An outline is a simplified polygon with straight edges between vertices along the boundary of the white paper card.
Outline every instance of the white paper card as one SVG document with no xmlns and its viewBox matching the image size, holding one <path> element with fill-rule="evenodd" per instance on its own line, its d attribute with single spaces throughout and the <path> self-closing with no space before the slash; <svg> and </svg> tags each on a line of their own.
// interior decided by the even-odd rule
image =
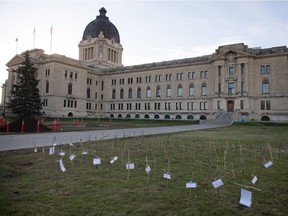
<svg viewBox="0 0 288 216">
<path fill-rule="evenodd" d="M 148 164 L 148 166 L 146 166 L 145 170 L 147 174 L 151 172 L 151 168 Z"/>
<path fill-rule="evenodd" d="M 217 179 L 219 180 L 216 180 L 213 182 L 212 183 L 215 189 L 225 184 L 223 182 L 221 179 Z"/>
<path fill-rule="evenodd" d="M 60 156 L 65 156 L 65 152 L 61 151 L 59 153 Z"/>
<path fill-rule="evenodd" d="M 273 164 L 272 161 L 267 162 L 265 165 L 264 163 L 265 168 L 267 168 L 271 166 Z"/>
<path fill-rule="evenodd" d="M 82 151 L 82 155 L 87 155 L 88 153 L 88 151 Z"/>
<path fill-rule="evenodd" d="M 255 184 L 258 179 L 257 176 L 254 176 L 253 180 L 252 178 L 252 184 Z"/>
<path fill-rule="evenodd" d="M 134 163 L 127 163 L 126 165 L 126 169 L 134 169 L 135 165 L 134 167 Z"/>
<path fill-rule="evenodd" d="M 101 159 L 99 158 L 94 158 L 93 161 L 93 165 L 100 165 L 101 163 Z"/>
<path fill-rule="evenodd" d="M 50 147 L 49 150 L 49 155 L 53 155 L 55 151 L 54 152 L 54 147 Z"/>
<path fill-rule="evenodd" d="M 196 188 L 197 187 L 197 183 L 195 182 L 187 182 L 186 184 L 186 188 Z"/>
<path fill-rule="evenodd" d="M 247 207 L 251 207 L 252 203 L 252 192 L 249 191 L 244 189 L 241 189 L 241 196 L 239 204 L 240 202 L 240 204 L 245 206 Z"/>
<path fill-rule="evenodd" d="M 67 171 L 66 170 L 63 163 L 62 159 L 59 160 L 60 167 L 62 171 L 63 172 Z"/>
<path fill-rule="evenodd" d="M 109 162 L 112 164 L 117 160 L 118 160 L 118 157 L 116 156 Z"/>
<path fill-rule="evenodd" d="M 70 160 L 72 161 L 76 156 L 73 154 L 72 153 L 69 157 Z"/>
<path fill-rule="evenodd" d="M 163 178 L 170 179 L 171 179 L 171 175 L 167 173 L 164 173 L 163 176 Z"/>
</svg>

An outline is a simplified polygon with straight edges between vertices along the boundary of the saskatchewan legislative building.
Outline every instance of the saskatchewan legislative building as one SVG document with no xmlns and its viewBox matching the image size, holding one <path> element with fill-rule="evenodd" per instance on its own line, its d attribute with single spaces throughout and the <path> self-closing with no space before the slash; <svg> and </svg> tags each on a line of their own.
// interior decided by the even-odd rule
<svg viewBox="0 0 288 216">
<path fill-rule="evenodd" d="M 250 48 L 243 43 L 231 44 L 220 46 L 210 55 L 130 66 L 123 66 L 122 61 L 123 48 L 121 44 L 118 30 L 106 15 L 106 8 L 101 8 L 97 17 L 85 27 L 82 39 L 79 43 L 79 60 L 56 54 L 47 55 L 42 49 L 35 49 L 29 50 L 30 60 L 37 69 L 37 76 L 41 99 L 43 103 L 43 115 L 50 117 L 76 117 L 125 118 L 156 119 L 193 119 L 197 120 L 206 119 L 214 119 L 221 114 L 228 112 L 237 121 L 288 121 L 288 49 L 286 45 L 272 48 Z M 8 78 L 2 88 L 2 104 L 7 103 L 12 99 L 11 90 L 18 79 L 16 71 L 18 67 L 24 61 L 24 52 L 14 56 L 7 64 Z"/>
</svg>

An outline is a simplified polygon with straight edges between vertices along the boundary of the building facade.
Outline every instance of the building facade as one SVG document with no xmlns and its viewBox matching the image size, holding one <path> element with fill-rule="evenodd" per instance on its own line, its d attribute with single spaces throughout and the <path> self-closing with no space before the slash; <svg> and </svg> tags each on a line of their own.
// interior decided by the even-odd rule
<svg viewBox="0 0 288 216">
<path fill-rule="evenodd" d="M 40 81 L 39 85 L 40 93 L 43 103 L 43 109 L 44 115 L 54 117 L 64 117 L 69 116 L 82 117 L 137 118 L 162 119 L 205 119 L 216 118 L 220 112 L 232 112 L 235 120 L 288 120 L 288 48 L 284 46 L 264 49 L 258 48 L 250 48 L 242 43 L 220 46 L 210 55 L 131 66 L 122 66 L 122 56 L 123 48 L 120 42 L 119 32 L 106 15 L 106 10 L 101 7 L 99 16 L 87 25 L 84 31 L 82 39 L 79 44 L 79 60 L 69 58 L 65 56 L 56 54 L 46 55 L 42 49 L 34 49 L 29 51 L 31 60 L 38 71 L 37 77 Z M 12 96 L 10 92 L 17 80 L 16 70 L 23 60 L 24 53 L 13 57 L 7 64 L 9 76 L 6 84 L 2 86 L 4 95 L 1 99 L 8 103 Z"/>
</svg>

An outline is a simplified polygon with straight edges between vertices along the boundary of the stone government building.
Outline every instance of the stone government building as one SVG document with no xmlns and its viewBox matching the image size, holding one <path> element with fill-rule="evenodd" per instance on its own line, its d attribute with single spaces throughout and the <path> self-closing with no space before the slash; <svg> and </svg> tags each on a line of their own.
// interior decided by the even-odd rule
<svg viewBox="0 0 288 216">
<path fill-rule="evenodd" d="M 37 77 L 40 81 L 39 85 L 40 93 L 43 103 L 44 115 L 52 117 L 65 117 L 69 116 L 78 117 L 139 118 L 160 119 L 212 119 L 224 112 L 231 112 L 236 120 L 288 120 L 288 48 L 284 46 L 264 49 L 258 48 L 250 48 L 242 43 L 219 46 L 212 55 L 130 66 L 122 66 L 122 56 L 123 48 L 121 44 L 118 30 L 108 19 L 105 8 L 101 8 L 99 16 L 87 25 L 84 31 L 82 39 L 79 44 L 79 61 L 59 54 L 46 55 L 42 49 L 34 49 L 29 51 L 31 60 L 38 70 Z M 24 59 L 24 53 L 13 57 L 7 64 L 9 76 L 3 88 L 2 103 L 10 101 L 13 84 L 17 82 L 17 75 L 15 71 Z"/>
</svg>

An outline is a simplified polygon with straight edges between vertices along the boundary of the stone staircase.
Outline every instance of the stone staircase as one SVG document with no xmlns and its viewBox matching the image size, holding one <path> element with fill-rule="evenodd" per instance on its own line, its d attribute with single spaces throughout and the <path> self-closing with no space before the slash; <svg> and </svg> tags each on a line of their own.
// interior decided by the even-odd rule
<svg viewBox="0 0 288 216">
<path fill-rule="evenodd" d="M 227 126 L 231 125 L 233 122 L 232 117 L 233 113 L 231 112 L 221 111 L 221 113 L 217 113 L 217 114 L 216 118 L 212 119 L 208 119 L 200 122 L 202 124 L 207 124 L 211 125 L 211 124 Z"/>
</svg>

